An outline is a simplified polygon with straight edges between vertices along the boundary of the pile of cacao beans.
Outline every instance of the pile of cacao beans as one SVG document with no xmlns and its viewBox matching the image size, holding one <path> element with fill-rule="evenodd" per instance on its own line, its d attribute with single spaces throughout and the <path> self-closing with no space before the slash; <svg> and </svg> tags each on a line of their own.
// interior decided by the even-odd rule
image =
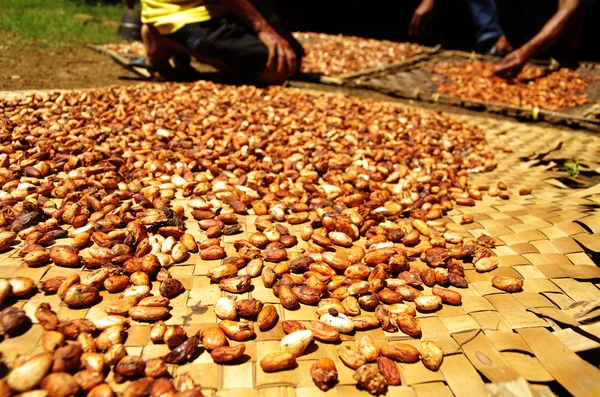
<svg viewBox="0 0 600 397">
<path fill-rule="evenodd" d="M 589 102 L 589 98 L 585 91 L 594 80 L 593 78 L 586 78 L 572 69 L 564 68 L 546 74 L 542 68 L 526 65 L 519 75 L 513 80 L 508 80 L 494 75 L 494 64 L 487 62 L 475 61 L 473 62 L 442 62 L 431 67 L 432 72 L 443 77 L 433 76 L 432 80 L 440 83 L 438 92 L 463 99 L 505 104 L 526 109 L 540 108 L 538 109 L 556 110 L 580 106 Z"/>
<path fill-rule="evenodd" d="M 331 35 L 322 33 L 306 32 L 293 32 L 294 37 L 302 44 L 306 54 L 302 60 L 301 71 L 307 73 L 318 73 L 326 75 L 337 75 L 377 69 L 399 62 L 423 52 L 424 48 L 414 43 L 403 43 L 384 41 L 344 35 Z"/>
<path fill-rule="evenodd" d="M 289 88 L 238 87 L 199 82 L 192 84 L 145 85 L 107 88 L 83 92 L 39 94 L 0 103 L 0 252 L 22 258 L 22 267 L 60 267 L 83 270 L 68 276 L 42 277 L 41 282 L 17 275 L 0 280 L 0 327 L 5 338 L 26 335 L 31 321 L 43 326 L 42 353 L 18 355 L 5 379 L 0 381 L 0 395 L 70 396 L 82 391 L 93 396 L 114 396 L 106 377 L 110 369 L 114 383 L 128 382 L 121 396 L 201 396 L 201 388 L 185 373 L 171 381 L 167 376 L 169 367 L 191 362 L 205 349 L 216 364 L 235 363 L 245 354 L 245 342 L 259 333 L 280 326 L 286 334 L 278 350 L 258 359 L 263 372 L 293 369 L 297 359 L 314 340 L 335 344 L 342 334 L 356 334 L 356 349 L 338 348 L 339 360 L 354 370 L 358 386 L 376 395 L 401 382 L 395 361 L 422 363 L 435 372 L 443 361 L 443 350 L 432 341 L 422 341 L 420 350 L 406 344 L 391 343 L 381 347 L 362 331 L 377 327 L 416 338 L 421 335 L 417 313 L 439 310 L 443 304 L 461 305 L 460 289 L 468 287 L 464 266 L 484 273 L 497 267 L 492 236 L 483 235 L 476 239 L 448 229 L 445 215 L 457 205 L 471 207 L 486 194 L 501 200 L 510 196 L 507 184 L 477 185 L 469 183 L 468 174 L 493 170 L 497 166 L 482 131 L 435 113 L 402 108 L 379 101 L 339 96 L 311 94 Z M 195 256 L 212 265 L 206 276 L 224 292 L 213 305 L 219 323 L 190 336 L 182 326 L 169 324 L 170 301 L 186 291 L 184 284 L 170 273 L 172 268 L 191 263 Z M 169 354 L 147 360 L 128 354 L 124 346 L 129 324 L 151 323 L 150 341 L 168 346 Z M 59 318 L 50 303 L 39 303 L 32 318 L 21 308 L 27 299 L 37 294 L 57 295 L 62 305 L 83 310 L 98 304 L 107 315 L 96 320 Z M 316 321 L 280 321 L 277 308 L 252 297 L 252 287 L 270 288 L 286 311 L 305 305 L 314 306 Z M 327 357 L 316 362 L 310 371 L 316 385 L 324 391 L 336 384 L 337 372 L 334 362 Z M 492 285 L 506 291 L 519 291 L 523 280 L 496 276 Z M 460 223 L 474 223 L 474 216 L 465 213 Z M 110 294 L 118 294 L 118 299 L 100 300 Z M 518 194 L 530 194 L 532 190 L 524 186 Z"/>
<path fill-rule="evenodd" d="M 144 46 L 142 42 L 136 41 L 131 42 L 121 43 L 107 43 L 102 45 L 105 49 L 118 52 L 119 53 L 131 57 L 146 57 L 146 51 Z"/>
<path fill-rule="evenodd" d="M 422 53 L 424 48 L 414 43 L 398 43 L 358 37 L 309 32 L 294 32 L 293 36 L 302 44 L 306 54 L 302 59 L 301 72 L 308 73 L 317 73 L 327 75 L 338 75 L 376 69 L 400 62 L 415 55 Z M 133 42 L 129 43 L 109 43 L 102 46 L 108 50 L 112 50 L 130 57 L 142 57 L 146 55 L 145 48 L 141 42 Z"/>
</svg>

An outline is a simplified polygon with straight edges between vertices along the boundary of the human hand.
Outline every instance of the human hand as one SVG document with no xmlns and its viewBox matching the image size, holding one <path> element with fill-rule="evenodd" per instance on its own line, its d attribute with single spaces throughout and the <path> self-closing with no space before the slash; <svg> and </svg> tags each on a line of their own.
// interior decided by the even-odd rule
<svg viewBox="0 0 600 397">
<path fill-rule="evenodd" d="M 418 7 L 416 9 L 410 22 L 408 34 L 412 36 L 419 36 L 426 31 L 432 16 L 433 12 L 434 4 L 434 0 L 422 0 Z"/>
<path fill-rule="evenodd" d="M 503 59 L 501 63 L 495 66 L 494 71 L 495 74 L 506 79 L 512 79 L 516 77 L 521 71 L 529 58 L 519 49 L 510 53 Z"/>
<path fill-rule="evenodd" d="M 268 27 L 258 32 L 258 39 L 267 47 L 269 55 L 266 67 L 270 70 L 275 70 L 279 73 L 289 76 L 297 72 L 298 66 L 298 59 L 289 42 L 280 35 L 271 27 Z"/>
</svg>

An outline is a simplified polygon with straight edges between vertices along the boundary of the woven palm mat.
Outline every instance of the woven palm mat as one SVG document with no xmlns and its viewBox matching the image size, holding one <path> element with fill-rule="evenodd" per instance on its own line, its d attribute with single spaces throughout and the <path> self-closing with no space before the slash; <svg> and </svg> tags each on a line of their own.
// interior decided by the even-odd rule
<svg viewBox="0 0 600 397">
<path fill-rule="evenodd" d="M 358 87 L 370 89 L 395 96 L 421 100 L 485 111 L 528 120 L 543 120 L 553 123 L 580 126 L 596 130 L 600 130 L 600 80 L 591 83 L 585 91 L 590 102 L 585 105 L 553 111 L 549 110 L 525 108 L 498 103 L 462 99 L 438 93 L 439 81 L 444 81 L 443 77 L 431 72 L 432 67 L 442 62 L 463 61 L 474 59 L 472 55 L 461 51 L 444 51 L 430 56 L 425 59 L 415 59 L 407 60 L 404 65 L 398 68 L 356 78 L 353 83 Z M 581 65 L 576 71 L 583 76 L 589 78 L 600 76 L 600 65 L 593 63 L 587 63 Z M 477 55 L 477 59 L 492 62 L 497 62 L 498 58 Z M 540 61 L 529 65 L 545 68 L 551 64 Z M 438 77 L 438 82 L 431 80 Z"/>
<path fill-rule="evenodd" d="M 423 339 L 433 340 L 443 348 L 445 355 L 440 371 L 429 371 L 421 364 L 398 364 L 403 385 L 390 387 L 386 396 L 482 396 L 487 394 L 509 396 L 551 396 L 554 392 L 579 396 L 600 396 L 600 369 L 579 357 L 600 347 L 600 322 L 594 322 L 598 312 L 600 271 L 594 262 L 600 252 L 600 192 L 574 190 L 552 183 L 554 176 L 543 167 L 524 163 L 520 158 L 552 149 L 557 141 L 565 141 L 561 149 L 567 156 L 593 160 L 600 157 L 600 137 L 586 132 L 562 130 L 468 116 L 456 116 L 464 121 L 477 124 L 487 132 L 487 140 L 497 147 L 498 168 L 491 173 L 473 176 L 473 183 L 494 183 L 501 180 L 509 185 L 510 201 L 487 196 L 474 207 L 457 207 L 447 214 L 448 227 L 471 239 L 485 233 L 493 235 L 498 243 L 493 251 L 498 257 L 499 267 L 488 273 L 477 273 L 470 264 L 465 264 L 469 288 L 460 290 L 464 300 L 461 306 L 445 306 L 435 313 L 418 313 Z M 245 342 L 246 357 L 234 365 L 216 365 L 205 350 L 191 363 L 170 368 L 174 376 L 187 371 L 200 384 L 206 396 L 313 396 L 320 393 L 310 378 L 310 366 L 320 357 L 334 358 L 340 382 L 326 394 L 348 397 L 368 394 L 356 389 L 352 371 L 343 365 L 334 351 L 340 346 L 317 342 L 299 358 L 297 369 L 267 374 L 257 363 L 267 353 L 276 350 L 283 335 L 281 325 L 266 332 L 257 331 L 256 339 Z M 184 283 L 186 292 L 172 300 L 172 316 L 167 323 L 183 325 L 189 335 L 218 322 L 212 305 L 223 292 L 205 276 L 215 261 L 204 261 L 194 254 L 187 262 L 171 268 L 172 275 Z M 39 351 L 43 330 L 33 313 L 41 302 L 49 302 L 60 318 L 86 318 L 94 320 L 105 316 L 103 305 L 116 299 L 117 295 L 102 291 L 103 302 L 89 309 L 73 310 L 61 303 L 56 295 L 37 294 L 27 300 L 18 300 L 15 306 L 23 307 L 34 323 L 29 331 L 21 336 L 3 339 L 0 348 L 5 362 L 12 362 L 16 355 Z M 25 276 L 38 281 L 55 276 L 77 273 L 85 276 L 86 271 L 49 266 L 33 269 L 24 265 L 14 249 L 3 254 L 0 260 L 0 277 Z M 163 356 L 169 350 L 164 344 L 154 345 L 149 340 L 150 325 L 132 321 L 126 342 L 128 353 L 147 359 Z M 281 320 L 316 320 L 315 307 L 303 305 L 296 311 L 284 310 L 271 291 L 257 281 L 252 292 L 244 294 L 275 305 Z M 524 278 L 523 292 L 506 293 L 492 287 L 490 280 L 498 274 Z M 376 329 L 367 331 L 381 346 L 388 341 L 400 341 L 419 346 L 419 341 L 400 332 L 391 334 Z M 254 232 L 253 215 L 247 215 L 242 223 L 246 234 Z M 474 214 L 475 223 L 464 225 L 458 224 L 464 213 Z M 243 235 L 225 237 L 227 253 L 235 252 L 232 242 Z M 188 231 L 196 235 L 200 233 L 197 222 L 187 220 Z M 518 189 L 525 185 L 533 187 L 532 195 L 518 196 Z M 354 346 L 354 335 L 344 335 L 342 345 Z M 109 374 L 108 380 L 115 390 L 122 390 L 126 384 L 116 385 Z M 296 225 L 290 229 L 297 234 L 302 226 Z M 414 266 L 424 268 L 425 264 L 417 261 Z M 185 205 L 184 199 L 172 203 Z M 156 282 L 153 292 L 158 293 Z"/>
<path fill-rule="evenodd" d="M 307 54 L 304 58 L 300 73 L 294 76 L 294 80 L 317 82 L 328 84 L 341 85 L 350 80 L 358 77 L 401 67 L 407 63 L 411 64 L 419 60 L 424 59 L 430 54 L 437 52 L 439 48 L 426 47 L 412 43 L 400 43 L 349 36 L 335 35 L 307 32 L 293 32 L 294 36 L 303 46 Z M 123 62 L 142 57 L 146 55 L 142 42 L 129 42 L 126 43 L 87 44 L 88 48 L 121 60 Z M 208 66 L 194 61 L 193 66 L 203 71 Z"/>
</svg>

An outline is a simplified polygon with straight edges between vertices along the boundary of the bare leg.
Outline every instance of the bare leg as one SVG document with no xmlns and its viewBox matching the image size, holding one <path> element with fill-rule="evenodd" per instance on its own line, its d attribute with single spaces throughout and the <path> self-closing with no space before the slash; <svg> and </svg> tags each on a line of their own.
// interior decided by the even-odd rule
<svg viewBox="0 0 600 397">
<path fill-rule="evenodd" d="M 141 36 L 147 55 L 147 59 L 150 64 L 159 64 L 168 61 L 172 54 L 173 54 L 167 40 L 164 39 L 153 25 L 143 24 L 141 31 Z"/>
<path fill-rule="evenodd" d="M 220 70 L 226 69 L 225 65 L 219 61 L 203 57 L 201 54 L 197 54 L 188 49 L 182 44 L 161 35 L 154 26 L 146 24 L 142 26 L 142 38 L 146 51 L 149 64 L 150 63 L 158 63 L 166 61 L 172 56 L 175 55 L 179 58 L 178 61 L 182 63 L 183 57 L 184 55 L 196 57 L 200 62 L 206 63 Z"/>
<path fill-rule="evenodd" d="M 497 55 L 502 56 L 504 56 L 513 51 L 512 47 L 508 41 L 505 35 L 503 35 L 499 37 L 494 46 L 496 48 L 497 54 Z"/>
</svg>

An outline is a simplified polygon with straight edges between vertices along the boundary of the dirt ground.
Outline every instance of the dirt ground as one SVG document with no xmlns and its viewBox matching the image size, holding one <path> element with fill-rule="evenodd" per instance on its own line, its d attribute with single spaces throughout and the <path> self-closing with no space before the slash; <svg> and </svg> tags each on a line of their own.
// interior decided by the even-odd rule
<svg viewBox="0 0 600 397">
<path fill-rule="evenodd" d="M 25 44 L 20 40 L 0 32 L 0 91 L 8 91 L 38 89 L 64 89 L 100 87 L 117 84 L 134 84 L 139 82 L 134 75 L 121 68 L 108 57 L 83 46 L 65 47 L 55 49 L 41 48 Z"/>
</svg>

